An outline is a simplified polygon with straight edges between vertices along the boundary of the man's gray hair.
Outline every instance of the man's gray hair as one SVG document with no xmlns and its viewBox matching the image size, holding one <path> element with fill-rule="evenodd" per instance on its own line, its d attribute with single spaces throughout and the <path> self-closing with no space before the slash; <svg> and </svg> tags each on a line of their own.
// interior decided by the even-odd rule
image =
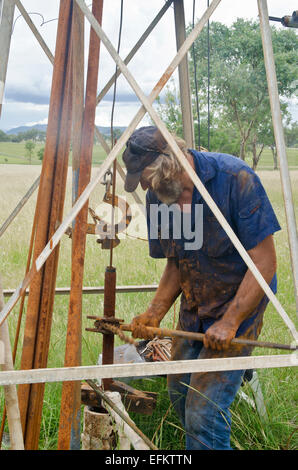
<svg viewBox="0 0 298 470">
<path fill-rule="evenodd" d="M 177 158 L 172 151 L 168 144 L 164 149 L 164 154 L 162 154 L 151 164 L 145 168 L 152 171 L 152 174 L 148 178 L 150 181 L 153 191 L 159 188 L 162 182 L 169 181 L 173 181 L 182 174 L 184 170 L 181 164 Z M 184 154 L 188 153 L 186 144 L 184 140 L 176 136 L 174 136 L 176 142 Z"/>
</svg>

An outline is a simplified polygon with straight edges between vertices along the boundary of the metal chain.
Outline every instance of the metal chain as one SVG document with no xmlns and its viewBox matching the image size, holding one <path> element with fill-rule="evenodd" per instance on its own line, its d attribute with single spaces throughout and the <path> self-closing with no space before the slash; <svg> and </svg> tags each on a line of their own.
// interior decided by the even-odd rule
<svg viewBox="0 0 298 470">
<path fill-rule="evenodd" d="M 119 336 L 119 337 L 123 342 L 134 345 L 136 346 L 137 344 L 132 337 L 130 337 L 124 334 L 122 330 L 118 327 L 108 322 L 105 322 L 103 319 L 101 322 L 104 328 Z"/>
<path fill-rule="evenodd" d="M 110 194 L 110 189 L 112 185 L 113 175 L 112 171 L 109 168 L 105 173 L 103 178 L 101 182 L 104 186 L 105 184 L 105 192 L 104 199 L 109 192 Z"/>
</svg>

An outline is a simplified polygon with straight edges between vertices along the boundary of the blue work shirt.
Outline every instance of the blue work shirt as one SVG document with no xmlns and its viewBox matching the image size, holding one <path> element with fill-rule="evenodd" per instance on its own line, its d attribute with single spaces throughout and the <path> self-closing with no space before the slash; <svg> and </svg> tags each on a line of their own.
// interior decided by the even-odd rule
<svg viewBox="0 0 298 470">
<path fill-rule="evenodd" d="M 151 238 L 152 226 L 150 228 L 150 204 L 156 204 L 160 207 L 161 203 L 152 190 L 148 191 L 146 197 L 147 219 L 150 256 L 154 258 L 175 258 L 177 267 L 179 267 L 182 291 L 179 323 L 182 330 L 193 331 L 206 330 L 214 321 L 222 317 L 232 301 L 247 270 L 247 266 L 195 186 L 194 185 L 191 209 L 192 228 L 197 230 L 201 227 L 194 227 L 194 209 L 196 204 L 203 204 L 203 242 L 201 248 L 194 250 L 185 250 L 185 243 L 190 241 L 184 238 L 183 227 L 180 239 L 173 232 L 173 218 L 169 217 L 169 238 L 161 237 L 164 221 L 158 218 L 158 237 Z M 267 195 L 257 175 L 247 164 L 240 159 L 227 154 L 204 152 L 189 150 L 193 157 L 196 173 L 247 251 L 252 249 L 267 237 L 281 229 Z M 236 336 L 241 335 L 254 321 L 259 313 L 263 313 L 268 302 L 265 294 L 259 305 L 240 326 Z M 275 294 L 277 286 L 276 274 L 269 285 Z"/>
</svg>

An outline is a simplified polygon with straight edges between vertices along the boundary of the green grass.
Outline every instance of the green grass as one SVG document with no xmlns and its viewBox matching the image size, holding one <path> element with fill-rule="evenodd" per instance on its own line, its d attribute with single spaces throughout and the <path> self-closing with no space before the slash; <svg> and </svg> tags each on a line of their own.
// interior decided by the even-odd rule
<svg viewBox="0 0 298 470">
<path fill-rule="evenodd" d="M 15 164 L 29 164 L 29 160 L 26 156 L 25 142 L 18 143 L 8 142 L 0 142 L 0 163 Z M 265 148 L 262 153 L 258 166 L 258 170 L 273 170 L 274 167 L 272 153 L 270 148 Z M 288 164 L 290 169 L 298 169 L 298 148 L 287 148 Z M 106 155 L 101 145 L 95 144 L 93 150 L 93 164 L 96 166 L 102 163 Z M 37 153 L 40 148 L 44 147 L 44 143 L 37 142 L 31 164 L 40 165 L 41 161 L 37 158 Z M 252 163 L 252 155 L 248 153 L 247 162 L 251 167 Z M 70 151 L 70 163 L 71 161 L 72 155 Z"/>
<path fill-rule="evenodd" d="M 10 142 L 0 142 L 0 164 L 17 164 L 28 165 L 30 164 L 26 151 L 25 146 L 25 142 L 16 143 Z M 106 155 L 101 145 L 96 144 L 93 148 L 93 165 L 97 166 L 102 163 Z M 40 149 L 46 145 L 44 143 L 37 142 L 33 152 L 31 163 L 33 165 L 41 165 L 42 161 L 38 159 L 37 153 Z M 70 152 L 69 160 L 71 165 L 72 152 Z"/>
<path fill-rule="evenodd" d="M 263 152 L 262 152 L 260 160 L 257 167 L 258 170 L 273 170 L 274 168 L 274 164 L 273 160 L 272 151 L 268 148 L 264 148 Z M 288 165 L 290 169 L 298 169 L 298 148 L 287 148 L 287 153 Z M 248 153 L 247 162 L 250 166 L 252 166 L 252 155 Z"/>
<path fill-rule="evenodd" d="M 288 367 L 280 369 L 263 369 L 258 371 L 268 415 L 268 422 L 262 422 L 256 412 L 243 400 L 236 399 L 231 408 L 233 417 L 232 432 L 232 443 L 235 448 L 251 450 L 258 449 L 298 449 L 297 414 L 297 378 L 295 369 Z M 136 381 L 134 385 L 141 389 L 156 391 L 158 395 L 157 407 L 152 416 L 131 415 L 143 432 L 151 438 L 160 449 L 184 449 L 184 433 L 174 412 L 170 405 L 165 378 L 157 379 Z M 36 198 L 35 194 L 0 240 L 1 264 L 1 275 L 5 289 L 16 287 L 23 280 Z M 278 257 L 278 298 L 293 321 L 295 320 L 295 304 L 286 229 L 286 224 L 278 172 L 260 171 L 259 174 L 267 191 L 283 230 L 277 233 L 275 237 Z M 128 239 L 122 241 L 118 248 L 114 249 L 114 264 L 117 268 L 117 285 L 158 283 L 164 266 L 164 261 L 149 258 L 147 243 L 139 240 Z M 17 166 L 3 165 L 0 169 L 0 194 L 1 200 L 0 223 L 8 216 L 41 171 L 37 166 Z M 57 449 L 57 439 L 61 393 L 61 383 L 46 384 L 40 442 L 40 449 Z M 83 365 L 95 365 L 101 350 L 101 335 L 84 331 L 91 324 L 86 315 L 101 315 L 103 311 L 103 295 L 83 295 L 83 328 L 82 361 Z M 65 350 L 65 339 L 67 324 L 68 296 L 56 296 L 55 300 L 48 367 L 63 367 Z M 84 285 L 88 286 L 103 285 L 105 266 L 109 265 L 109 252 L 101 249 L 92 236 L 87 236 Z M 145 310 L 152 297 L 153 293 L 138 293 L 134 294 L 118 294 L 116 305 L 116 316 L 123 318 L 127 324 L 136 315 Z M 283 322 L 273 307 L 269 305 L 265 315 L 265 320 L 260 339 L 270 341 L 289 343 L 292 338 Z M 70 286 L 71 242 L 67 236 L 62 238 L 57 283 L 57 287 Z M 103 195 L 101 184 L 90 197 L 89 205 L 94 208 L 100 203 Z M 294 170 L 291 174 L 295 207 L 298 208 L 298 172 Z M 13 341 L 18 312 L 18 304 L 9 316 L 9 327 Z M 178 315 L 178 302 L 175 321 L 173 307 L 163 321 L 162 326 L 173 327 Z M 69 180 L 65 213 L 70 209 L 71 183 Z M 17 357 L 16 367 L 19 367 L 22 344 L 23 324 Z M 256 349 L 253 353 L 259 355 L 280 353 L 275 351 Z M 252 391 L 246 386 L 244 391 L 253 398 Z M 123 195 L 123 186 L 119 182 L 118 189 Z M 3 393 L 0 402 L 0 410 L 3 405 Z M 116 345 L 122 344 L 117 337 Z"/>
<path fill-rule="evenodd" d="M 8 142 L 0 142 L 0 163 L 15 164 L 30 164 L 27 154 L 25 146 L 25 142 L 18 143 Z M 40 148 L 44 147 L 44 143 L 36 143 L 33 153 L 31 161 L 31 165 L 40 165 L 41 161 L 38 158 L 37 153 Z"/>
</svg>

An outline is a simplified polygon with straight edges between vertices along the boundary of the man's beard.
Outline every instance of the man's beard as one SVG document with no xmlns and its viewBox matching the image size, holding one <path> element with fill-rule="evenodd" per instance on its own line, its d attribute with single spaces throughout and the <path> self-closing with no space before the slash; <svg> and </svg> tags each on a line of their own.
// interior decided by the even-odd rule
<svg viewBox="0 0 298 470">
<path fill-rule="evenodd" d="M 171 205 L 172 204 L 177 203 L 183 191 L 183 186 L 180 180 L 161 180 L 158 185 L 158 186 L 154 188 L 154 191 L 156 195 L 160 201 L 167 205 Z"/>
</svg>

